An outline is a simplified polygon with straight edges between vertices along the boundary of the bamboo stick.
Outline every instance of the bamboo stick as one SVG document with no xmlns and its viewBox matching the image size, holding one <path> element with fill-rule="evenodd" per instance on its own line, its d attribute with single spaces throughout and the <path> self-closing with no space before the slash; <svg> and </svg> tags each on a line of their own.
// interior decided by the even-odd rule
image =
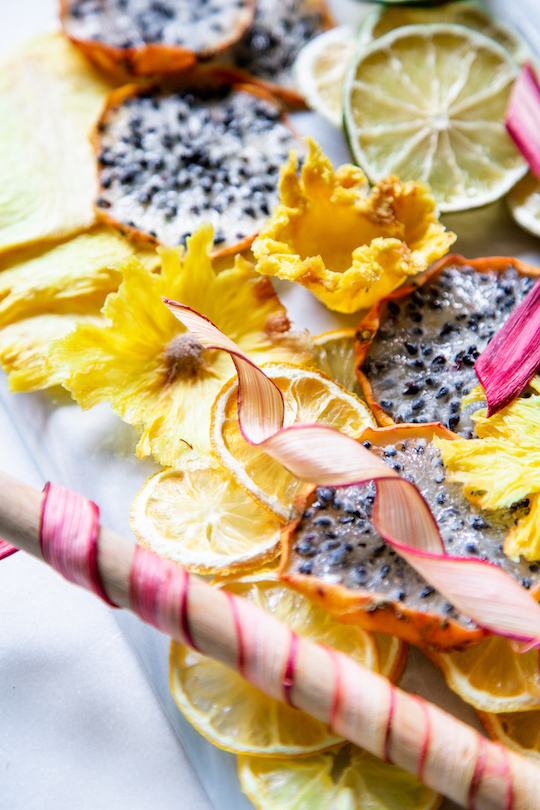
<svg viewBox="0 0 540 810">
<path fill-rule="evenodd" d="M 430 703 L 394 687 L 387 679 L 366 669 L 342 654 L 296 636 L 289 628 L 249 602 L 212 587 L 177 566 L 133 545 L 130 541 L 101 526 L 98 544 L 98 568 L 107 595 L 119 606 L 131 610 L 180 641 L 240 672 L 247 680 L 273 698 L 286 701 L 330 725 L 339 735 L 419 776 L 429 787 L 474 810 L 540 810 L 540 768 L 530 761 L 496 743 L 489 742 L 470 727 Z M 0 536 L 17 547 L 43 560 L 39 538 L 43 495 L 0 472 Z"/>
</svg>

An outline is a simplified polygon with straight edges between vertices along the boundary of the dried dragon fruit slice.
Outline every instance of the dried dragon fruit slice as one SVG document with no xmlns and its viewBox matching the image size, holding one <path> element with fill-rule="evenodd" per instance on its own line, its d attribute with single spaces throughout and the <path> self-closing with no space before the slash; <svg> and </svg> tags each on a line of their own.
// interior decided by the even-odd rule
<svg viewBox="0 0 540 810">
<path fill-rule="evenodd" d="M 284 555 L 279 576 L 342 621 L 360 625 L 369 630 L 389 633 L 415 644 L 441 650 L 464 648 L 480 640 L 486 633 L 455 609 L 385 542 L 372 524 L 372 511 L 375 493 L 374 484 L 338 488 L 307 486 L 296 499 L 297 514 L 282 532 Z M 447 553 L 453 556 L 487 560 L 500 566 L 527 589 L 540 587 L 540 573 L 524 561 L 516 563 L 506 558 L 501 547 L 509 529 L 526 508 L 523 504 L 509 509 L 486 512 L 472 505 L 463 495 L 461 485 L 447 481 L 440 453 L 431 440 L 436 436 L 448 438 L 453 436 L 439 425 L 417 426 L 405 425 L 367 430 L 364 435 L 367 445 L 403 476 L 414 482 L 426 500 L 437 522 Z"/>
<path fill-rule="evenodd" d="M 473 366 L 489 341 L 532 287 L 540 270 L 512 258 L 495 257 L 470 261 L 455 255 L 446 257 L 436 264 L 413 285 L 408 285 L 376 305 L 358 326 L 356 352 L 357 374 L 367 400 L 380 424 L 439 422 L 468 439 L 474 434 L 469 410 L 461 411 L 462 400 L 479 382 Z"/>
<path fill-rule="evenodd" d="M 195 63 L 198 58 L 209 58 L 236 42 L 249 27 L 254 17 L 254 0 L 61 0 L 61 20 L 66 34 L 95 63 L 108 70 L 120 69 L 134 75 L 175 72 Z"/>
<path fill-rule="evenodd" d="M 210 71 L 198 73 L 201 83 L 177 91 L 145 90 L 131 86 L 111 94 L 94 138 L 98 159 L 101 188 L 96 207 L 101 217 L 133 236 L 170 246 L 185 244 L 186 239 L 203 221 L 214 225 L 214 243 L 219 253 L 245 248 L 250 244 L 278 198 L 279 168 L 292 148 L 304 150 L 290 126 L 280 104 L 265 91 L 252 85 L 230 85 L 228 70 Z"/>
</svg>

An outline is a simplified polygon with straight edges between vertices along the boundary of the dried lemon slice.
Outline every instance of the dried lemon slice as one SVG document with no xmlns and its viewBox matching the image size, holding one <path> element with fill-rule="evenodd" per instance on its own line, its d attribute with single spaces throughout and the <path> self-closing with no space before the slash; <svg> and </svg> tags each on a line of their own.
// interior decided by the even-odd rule
<svg viewBox="0 0 540 810">
<path fill-rule="evenodd" d="M 175 701 L 188 720 L 210 741 L 221 748 L 238 753 L 251 753 L 260 756 L 304 756 L 340 743 L 342 739 L 331 732 L 327 725 L 281 702 L 268 697 L 224 665 L 173 642 L 171 649 L 170 686 Z M 300 635 L 341 650 L 372 670 L 378 670 L 378 651 L 373 636 L 367 632 L 338 623 L 325 611 L 315 606 L 305 597 L 280 582 L 275 574 L 264 572 L 259 574 L 219 583 L 227 590 L 250 601 L 287 624 Z"/>
<path fill-rule="evenodd" d="M 291 762 L 275 759 L 241 756 L 239 762 L 239 777 L 243 790 L 259 810 L 277 810 L 282 807 L 291 810 L 386 810 L 434 810 L 441 804 L 441 796 L 422 784 L 418 778 L 393 765 L 388 764 L 357 747 L 349 744 L 336 752 L 330 752 Z"/>
<path fill-rule="evenodd" d="M 506 199 L 512 217 L 521 228 L 535 236 L 540 237 L 540 181 L 533 172 L 528 172 L 526 176 L 512 189 Z"/>
<path fill-rule="evenodd" d="M 359 398 L 364 399 L 363 394 L 355 373 L 355 343 L 356 329 L 341 329 L 320 334 L 314 338 L 313 354 L 317 367 L 330 378 L 358 396 Z"/>
<path fill-rule="evenodd" d="M 243 488 L 263 506 L 270 510 L 281 520 L 287 520 L 291 503 L 302 484 L 279 464 L 261 450 L 248 444 L 240 432 L 237 417 L 237 396 L 238 384 L 236 376 L 226 384 L 217 397 L 213 406 L 210 433 L 212 448 L 223 465 Z M 291 365 L 270 363 L 263 366 L 266 374 L 273 380 L 283 393 L 285 401 L 285 425 L 296 423 L 319 423 L 331 426 L 353 437 L 358 437 L 364 429 L 375 425 L 371 412 L 357 397 L 329 379 L 322 373 Z"/>
<path fill-rule="evenodd" d="M 409 7 L 391 8 L 386 5 L 371 12 L 361 24 L 357 41 L 358 49 L 364 47 L 374 40 L 399 27 L 407 25 L 442 23 L 454 23 L 470 28 L 490 37 L 506 49 L 517 62 L 521 64 L 529 58 L 529 51 L 521 39 L 509 28 L 497 20 L 478 3 L 465 0 L 460 0 L 435 7 Z"/>
<path fill-rule="evenodd" d="M 293 66 L 296 83 L 309 106 L 336 127 L 342 127 L 342 86 L 348 64 L 354 53 L 356 41 L 355 31 L 349 26 L 344 25 L 329 30 L 311 40 L 299 53 Z"/>
<path fill-rule="evenodd" d="M 535 761 L 540 764 L 540 710 L 524 711 L 501 713 L 491 713 L 479 712 L 480 718 L 491 738 L 498 740 L 507 747 Z"/>
<path fill-rule="evenodd" d="M 511 88 L 519 69 L 509 53 L 491 39 L 466 27 L 448 24 L 406 26 L 395 30 L 376 40 L 354 57 L 344 85 L 344 121 L 350 145 L 356 160 L 374 183 L 392 172 L 398 174 L 403 181 L 417 180 L 429 183 L 441 211 L 459 211 L 484 205 L 501 197 L 525 174 L 528 166 L 505 129 L 504 116 Z"/>
<path fill-rule="evenodd" d="M 161 555 L 181 564 L 191 571 L 204 574 L 232 572 L 255 567 L 275 558 L 279 550 L 280 522 L 256 503 L 235 481 L 232 477 L 214 462 L 202 459 L 185 465 L 180 469 L 168 469 L 156 474 L 149 479 L 135 498 L 131 510 L 131 528 L 141 543 Z"/>
<path fill-rule="evenodd" d="M 509 640 L 497 636 L 493 636 L 468 650 L 444 654 L 432 652 L 426 653 L 442 671 L 450 687 L 468 703 L 478 710 L 496 713 L 529 710 L 540 706 L 540 689 L 539 656 L 538 650 L 532 650 L 526 653 L 515 653 Z"/>
</svg>

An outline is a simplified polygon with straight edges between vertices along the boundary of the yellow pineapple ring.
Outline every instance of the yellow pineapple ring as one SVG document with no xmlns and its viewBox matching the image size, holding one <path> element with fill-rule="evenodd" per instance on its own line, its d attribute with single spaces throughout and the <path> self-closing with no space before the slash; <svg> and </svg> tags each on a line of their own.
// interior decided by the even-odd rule
<svg viewBox="0 0 540 810">
<path fill-rule="evenodd" d="M 331 163 L 318 145 L 308 138 L 310 149 L 309 155 L 298 178 L 296 154 L 292 153 L 280 179 L 280 202 L 252 246 L 259 273 L 299 282 L 310 290 L 331 309 L 346 313 L 369 307 L 401 285 L 408 276 L 424 271 L 431 262 L 445 254 L 456 237 L 439 222 L 435 200 L 425 185 L 417 182 L 401 183 L 396 176 L 379 181 L 369 193 L 366 177 L 358 167 L 347 164 L 334 171 Z"/>
<path fill-rule="evenodd" d="M 492 636 L 470 649 L 451 653 L 439 653 L 427 651 L 427 655 L 442 671 L 450 688 L 464 700 L 478 710 L 494 713 L 530 710 L 540 706 L 540 688 L 539 655 L 538 650 L 532 650 L 526 653 L 516 653 L 508 639 Z"/>
<path fill-rule="evenodd" d="M 279 757 L 305 756 L 343 742 L 325 724 L 285 704 L 266 696 L 224 665 L 174 642 L 171 648 L 170 687 L 177 705 L 190 722 L 214 744 L 229 751 Z M 359 628 L 350 628 L 332 619 L 328 613 L 279 581 L 275 573 L 264 571 L 259 574 L 221 581 L 218 586 L 247 599 L 286 623 L 298 634 L 346 653 L 365 666 L 378 672 L 381 666 L 388 674 L 397 674 L 404 647 L 388 644 L 383 640 L 380 647 L 382 654 L 379 663 L 379 647 L 373 635 Z"/>
<path fill-rule="evenodd" d="M 239 760 L 239 776 L 242 788 L 258 810 L 307 810 L 403 810 L 435 810 L 441 803 L 442 797 L 421 783 L 418 778 L 350 744 L 340 749 L 304 759 L 287 762 L 282 760 L 243 756 Z"/>
<path fill-rule="evenodd" d="M 212 448 L 223 465 L 243 488 L 257 501 L 284 522 L 288 519 L 289 509 L 302 483 L 259 448 L 249 445 L 240 432 L 237 417 L 237 395 L 238 385 L 236 376 L 226 384 L 217 397 L 213 406 L 210 433 Z M 318 423 L 330 426 L 353 437 L 359 437 L 365 428 L 376 426 L 368 407 L 356 397 L 318 371 L 305 369 L 294 365 L 268 363 L 263 366 L 265 372 L 281 390 L 285 399 L 285 425 L 296 423 Z"/>
<path fill-rule="evenodd" d="M 131 527 L 141 544 L 197 573 L 205 574 L 230 573 L 259 566 L 275 558 L 279 551 L 281 523 L 275 517 L 256 503 L 235 481 L 229 474 L 207 457 L 184 464 L 181 469 L 167 469 L 151 477 L 135 498 L 131 510 Z"/>
</svg>

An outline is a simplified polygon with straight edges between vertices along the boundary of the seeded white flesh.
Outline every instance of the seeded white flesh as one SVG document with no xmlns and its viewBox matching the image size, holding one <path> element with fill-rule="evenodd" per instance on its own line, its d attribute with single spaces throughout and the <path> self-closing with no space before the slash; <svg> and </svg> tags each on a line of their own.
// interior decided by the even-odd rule
<svg viewBox="0 0 540 810">
<path fill-rule="evenodd" d="M 376 9 L 367 16 L 360 27 L 356 46 L 361 49 L 374 40 L 399 27 L 410 25 L 442 23 L 458 24 L 477 31 L 489 37 L 505 48 L 520 65 L 531 56 L 527 47 L 513 30 L 498 21 L 478 3 L 461 0 L 432 7 L 410 7 L 403 5 L 398 8 L 392 8 L 385 5 Z"/>
<path fill-rule="evenodd" d="M 487 37 L 463 26 L 448 24 L 404 26 L 376 40 L 354 56 L 344 84 L 344 119 L 349 143 L 355 159 L 373 183 L 391 174 L 396 174 L 404 181 L 423 181 L 429 184 L 442 212 L 465 210 L 487 204 L 503 196 L 528 171 L 526 162 L 515 146 L 505 127 L 505 113 L 512 85 L 519 71 L 518 65 L 502 47 Z"/>
<path fill-rule="evenodd" d="M 177 94 L 127 98 L 120 106 L 109 110 L 101 127 L 99 156 L 101 191 L 97 205 L 106 215 L 122 225 L 150 235 L 166 246 L 185 244 L 187 238 L 203 221 L 214 225 L 214 243 L 219 248 L 229 247 L 256 233 L 278 200 L 279 167 L 284 163 L 291 148 L 304 149 L 283 121 L 281 107 L 276 103 L 246 91 L 201 95 L 183 91 Z"/>
<path fill-rule="evenodd" d="M 389 546 L 383 540 L 370 522 L 375 492 L 374 484 L 335 489 L 327 487 L 317 489 L 315 499 L 307 509 L 291 540 L 292 548 L 286 573 L 311 575 L 329 583 L 342 585 L 352 590 L 362 588 L 420 611 L 440 614 L 442 620 L 451 619 L 465 627 L 474 627 L 469 620 L 459 613 Z M 511 509 L 486 512 L 472 505 L 463 494 L 461 484 L 446 481 L 445 471 L 439 450 L 427 439 L 413 438 L 375 450 L 388 465 L 415 483 L 426 500 L 438 524 L 447 552 L 452 555 L 487 560 L 498 564 L 526 588 L 540 581 L 540 573 L 535 565 L 532 571 L 526 561 L 515 563 L 505 556 L 500 547 L 515 519 L 525 514 L 526 504 L 520 504 Z"/>
<path fill-rule="evenodd" d="M 254 76 L 287 88 L 294 88 L 295 84 L 292 68 L 295 59 L 304 45 L 327 28 L 325 0 L 257 0 L 253 25 L 230 51 L 227 59 Z"/>
<path fill-rule="evenodd" d="M 533 172 L 529 172 L 511 191 L 507 197 L 507 201 L 508 207 L 512 216 L 518 225 L 528 232 L 535 236 L 540 237 L 540 181 Z"/>
<path fill-rule="evenodd" d="M 355 33 L 351 26 L 344 25 L 322 33 L 302 48 L 293 66 L 296 84 L 310 107 L 336 127 L 342 127 L 342 87 L 349 62 L 355 50 Z"/>
<path fill-rule="evenodd" d="M 471 268 L 451 266 L 444 270 L 438 278 L 405 297 L 391 302 L 384 308 L 379 329 L 372 341 L 368 354 L 361 368 L 371 386 L 374 399 L 395 422 L 425 423 L 437 421 L 466 438 L 472 438 L 474 425 L 471 419 L 471 408 L 461 409 L 461 400 L 479 383 L 474 367 L 477 358 L 485 348 L 490 338 L 496 333 L 534 284 L 534 279 L 520 274 L 510 267 L 502 273 L 492 271 L 481 273 Z"/>
<path fill-rule="evenodd" d="M 149 44 L 160 44 L 183 47 L 200 55 L 210 55 L 240 36 L 252 19 L 252 4 L 246 0 L 156 0 L 69 0 L 63 22 L 69 35 L 78 40 L 98 41 L 119 49 L 141 48 Z"/>
</svg>

